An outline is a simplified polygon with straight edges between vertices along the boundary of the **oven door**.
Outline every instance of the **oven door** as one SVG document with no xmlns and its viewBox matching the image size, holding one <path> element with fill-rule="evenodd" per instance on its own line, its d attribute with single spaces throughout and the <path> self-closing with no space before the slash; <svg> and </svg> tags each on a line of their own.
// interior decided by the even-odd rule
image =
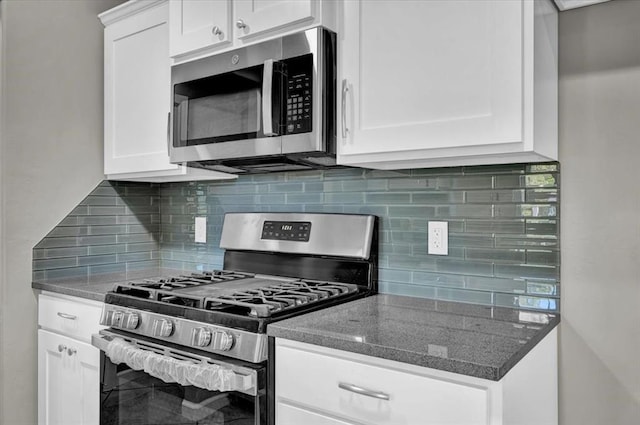
<svg viewBox="0 0 640 425">
<path fill-rule="evenodd" d="M 265 366 L 251 364 L 196 351 L 190 351 L 167 344 L 160 344 L 146 338 L 134 337 L 114 330 L 104 330 L 92 336 L 92 344 L 101 350 L 100 393 L 100 425 L 126 424 L 131 425 L 170 424 L 214 424 L 255 425 L 266 424 L 266 411 Z"/>
</svg>

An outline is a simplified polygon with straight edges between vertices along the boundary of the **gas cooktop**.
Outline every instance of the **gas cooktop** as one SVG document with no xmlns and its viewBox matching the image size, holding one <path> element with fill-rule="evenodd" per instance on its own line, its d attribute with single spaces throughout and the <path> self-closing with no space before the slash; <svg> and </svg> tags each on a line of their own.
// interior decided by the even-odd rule
<svg viewBox="0 0 640 425">
<path fill-rule="evenodd" d="M 300 307 L 324 302 L 327 300 L 358 292 L 358 286 L 353 284 L 273 276 L 264 276 L 240 272 L 221 270 L 155 279 L 147 279 L 117 284 L 114 288 L 114 293 L 155 302 L 183 306 L 198 309 L 224 312 L 245 316 L 265 318 Z"/>
</svg>

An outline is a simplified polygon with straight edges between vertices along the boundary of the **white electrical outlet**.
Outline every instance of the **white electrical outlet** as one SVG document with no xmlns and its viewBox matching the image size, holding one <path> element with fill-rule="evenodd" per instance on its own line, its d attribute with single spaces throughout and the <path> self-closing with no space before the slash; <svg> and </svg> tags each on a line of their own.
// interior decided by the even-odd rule
<svg viewBox="0 0 640 425">
<path fill-rule="evenodd" d="M 432 221 L 428 221 L 428 254 L 437 255 L 448 255 L 448 222 Z"/>
<path fill-rule="evenodd" d="M 206 217 L 195 217 L 195 242 L 198 243 L 206 243 Z"/>
</svg>

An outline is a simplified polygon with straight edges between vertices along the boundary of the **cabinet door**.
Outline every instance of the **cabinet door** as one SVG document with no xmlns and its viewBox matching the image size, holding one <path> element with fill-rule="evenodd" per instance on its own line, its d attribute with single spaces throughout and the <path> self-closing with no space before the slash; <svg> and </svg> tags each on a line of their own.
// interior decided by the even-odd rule
<svg viewBox="0 0 640 425">
<path fill-rule="evenodd" d="M 349 154 L 406 152 L 401 159 L 412 159 L 411 151 L 429 149 L 445 149 L 517 142 L 522 141 L 523 75 L 523 6 L 521 1 L 412 1 L 364 0 L 344 2 L 343 45 L 340 60 L 345 100 L 339 106 L 343 135 L 339 145 L 339 155 L 346 155 L 347 164 Z"/>
<path fill-rule="evenodd" d="M 236 0 L 234 3 L 235 8 L 234 15 L 234 22 L 236 38 L 242 39 L 290 24 L 306 20 L 313 20 L 316 13 L 317 0 Z"/>
<path fill-rule="evenodd" d="M 178 169 L 177 165 L 170 164 L 168 154 L 168 134 L 170 99 L 170 73 L 168 15 L 168 4 L 164 4 L 111 24 L 105 30 L 105 174 L 128 173 Z"/>
<path fill-rule="evenodd" d="M 39 425 L 97 425 L 99 421 L 99 350 L 88 344 L 44 330 L 38 330 L 38 421 Z"/>
<path fill-rule="evenodd" d="M 170 2 L 170 53 L 172 57 L 210 47 L 228 44 L 231 40 L 231 0 L 206 1 L 198 0 L 176 0 Z"/>
</svg>

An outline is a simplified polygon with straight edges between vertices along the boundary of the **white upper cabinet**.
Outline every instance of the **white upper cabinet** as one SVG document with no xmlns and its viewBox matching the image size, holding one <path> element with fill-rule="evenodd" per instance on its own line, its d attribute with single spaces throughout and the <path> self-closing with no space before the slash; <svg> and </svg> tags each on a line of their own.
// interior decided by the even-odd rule
<svg viewBox="0 0 640 425">
<path fill-rule="evenodd" d="M 341 26 L 339 63 L 341 100 L 338 104 L 338 160 L 340 164 L 386 169 L 557 160 L 557 12 L 549 1 L 442 1 L 404 2 L 381 0 L 344 1 Z"/>
<path fill-rule="evenodd" d="M 306 20 L 313 20 L 318 1 L 306 0 L 235 0 L 235 6 L 234 21 L 237 29 L 236 38 L 241 39 L 259 34 L 294 23 Z"/>
<path fill-rule="evenodd" d="M 233 178 L 232 175 L 190 168 L 169 162 L 168 149 L 168 133 L 170 102 L 169 10 L 169 4 L 165 1 L 140 1 L 127 3 L 99 15 L 105 27 L 105 49 L 104 53 L 105 71 L 105 115 L 104 138 L 105 148 L 104 171 L 108 179 L 161 182 L 168 181 Z"/>
<path fill-rule="evenodd" d="M 204 47 L 223 46 L 232 42 L 231 33 L 231 0 L 206 1 L 200 0 L 182 0 L 180 1 L 170 1 L 170 56 L 176 56 L 185 52 L 196 51 Z"/>
<path fill-rule="evenodd" d="M 235 48 L 321 25 L 332 30 L 336 30 L 337 1 L 303 0 L 171 0 L 170 5 L 170 54 L 177 63 Z"/>
</svg>

